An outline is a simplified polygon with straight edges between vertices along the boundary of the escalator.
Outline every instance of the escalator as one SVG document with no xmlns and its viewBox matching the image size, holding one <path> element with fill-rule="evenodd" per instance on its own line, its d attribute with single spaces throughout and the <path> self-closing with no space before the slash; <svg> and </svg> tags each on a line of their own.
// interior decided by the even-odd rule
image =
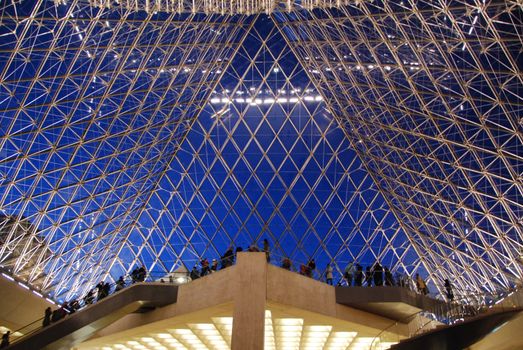
<svg viewBox="0 0 523 350">
<path fill-rule="evenodd" d="M 390 348 L 392 350 L 417 350 L 421 349 L 428 350 L 459 350 L 466 349 L 488 335 L 495 332 L 501 327 L 523 312 L 522 308 L 511 309 L 483 314 L 455 324 L 447 326 L 441 326 L 415 337 L 401 341 Z M 515 333 L 514 337 L 519 337 Z"/>
<path fill-rule="evenodd" d="M 39 349 L 46 350 L 69 349 L 73 346 L 87 339 L 95 333 L 128 314 L 135 312 L 145 312 L 151 309 L 171 304 L 176 302 L 178 289 L 176 285 L 160 283 L 139 283 L 131 286 L 109 296 L 104 299 L 44 328 L 36 330 L 17 339 L 6 349 L 13 350 L 34 350 Z"/>
</svg>

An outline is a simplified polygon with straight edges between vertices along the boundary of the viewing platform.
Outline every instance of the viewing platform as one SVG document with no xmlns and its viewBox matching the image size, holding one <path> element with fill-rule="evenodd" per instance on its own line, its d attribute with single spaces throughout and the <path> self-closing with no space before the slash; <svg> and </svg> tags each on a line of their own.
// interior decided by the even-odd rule
<svg viewBox="0 0 523 350">
<path fill-rule="evenodd" d="M 21 338 L 7 349 L 75 349 L 79 350 L 136 349 L 217 349 L 250 350 L 299 348 L 360 350 L 365 349 L 412 349 L 406 346 L 411 338 L 419 333 L 420 325 L 436 332 L 444 325 L 423 314 L 448 303 L 420 295 L 401 287 L 335 287 L 302 275 L 268 264 L 264 253 L 239 253 L 235 265 L 179 286 L 163 283 L 137 283 L 40 330 Z M 488 323 L 490 327 L 478 328 L 482 332 L 488 332 L 513 318 L 507 314 Z M 476 335 L 474 341 L 481 339 Z"/>
</svg>

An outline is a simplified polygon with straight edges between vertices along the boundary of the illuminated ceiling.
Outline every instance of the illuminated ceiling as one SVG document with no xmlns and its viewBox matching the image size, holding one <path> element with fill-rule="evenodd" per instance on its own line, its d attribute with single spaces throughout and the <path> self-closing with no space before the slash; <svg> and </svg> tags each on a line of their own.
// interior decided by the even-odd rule
<svg viewBox="0 0 523 350">
<path fill-rule="evenodd" d="M 433 291 L 448 277 L 461 293 L 501 291 L 521 283 L 523 246 L 523 145 L 522 6 L 516 1 L 352 1 L 335 8 L 304 10 L 297 1 L 293 10 L 251 16 L 144 11 L 122 6 L 91 6 L 88 1 L 7 0 L 0 9 L 0 182 L 1 238 L 0 259 L 3 268 L 57 299 L 79 296 L 102 279 L 117 278 L 142 263 L 158 277 L 182 264 L 192 267 L 201 257 L 218 258 L 231 243 L 245 247 L 268 237 L 274 262 L 288 255 L 296 265 L 314 257 L 322 271 L 327 261 L 333 262 L 338 276 L 350 260 L 369 266 L 377 259 L 394 271 L 428 275 Z"/>
<path fill-rule="evenodd" d="M 221 350 L 230 349 L 231 345 L 233 317 L 229 316 L 197 317 L 189 315 L 190 321 L 170 320 L 169 325 L 166 329 L 164 320 L 157 326 L 150 325 L 148 330 L 135 329 L 122 333 L 96 339 L 77 346 L 78 350 L 140 350 L 144 349 L 167 350 L 194 350 L 198 349 Z M 295 316 L 284 315 L 277 311 L 265 310 L 265 329 L 264 350 L 286 349 L 362 350 L 367 349 L 385 350 L 399 341 L 399 337 L 389 334 L 388 338 L 394 337 L 395 341 L 383 341 L 378 337 L 362 334 L 353 329 L 344 321 L 322 317 L 315 319 L 309 313 L 307 319 L 301 315 Z"/>
</svg>

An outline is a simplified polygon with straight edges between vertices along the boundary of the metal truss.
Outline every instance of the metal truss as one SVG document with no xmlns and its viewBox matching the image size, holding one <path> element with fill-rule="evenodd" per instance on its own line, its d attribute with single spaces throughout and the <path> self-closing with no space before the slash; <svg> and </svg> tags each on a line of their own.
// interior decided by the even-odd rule
<svg viewBox="0 0 523 350">
<path fill-rule="evenodd" d="M 0 208 L 4 214 L 0 262 L 15 275 L 24 275 L 28 282 L 55 297 L 71 298 L 83 292 L 109 273 L 115 275 L 127 269 L 130 261 L 122 261 L 119 255 L 138 216 L 187 130 L 188 122 L 198 114 L 248 30 L 249 20 L 245 17 L 149 14 L 96 8 L 74 1 L 65 6 L 56 6 L 50 1 L 23 1 L 1 7 L 0 48 L 0 113 L 1 117 Z M 29 221 L 31 229 L 26 231 L 33 239 L 44 240 L 46 249 L 31 254 L 31 270 L 27 272 L 26 253 L 31 247 L 17 230 L 18 225 L 6 224 L 12 221 Z"/>
<path fill-rule="evenodd" d="M 521 283 L 523 269 L 521 262 L 523 247 L 523 185 L 523 145 L 521 117 L 523 110 L 522 44 L 523 16 L 521 5 L 515 2 L 479 1 L 363 1 L 339 9 L 274 15 L 275 20 L 316 86 L 318 86 L 333 114 L 339 117 L 349 140 L 402 225 L 433 283 L 441 289 L 443 279 L 448 278 L 456 284 L 461 293 L 507 290 Z"/>
<path fill-rule="evenodd" d="M 369 266 L 377 260 L 395 271 L 427 274 L 438 289 L 448 277 L 462 294 L 508 289 L 521 282 L 523 245 L 522 156 L 521 117 L 523 113 L 521 63 L 522 8 L 517 2 L 473 1 L 358 1 L 332 9 L 303 10 L 297 2 L 294 11 L 265 16 L 182 14 L 91 6 L 86 0 L 64 1 L 5 1 L 0 9 L 0 265 L 57 300 L 78 297 L 101 279 L 116 278 L 143 264 L 153 273 L 163 274 L 184 265 L 190 267 L 204 257 L 218 258 L 230 244 L 246 247 L 267 238 L 270 242 L 273 262 L 287 256 L 297 265 L 315 257 L 321 270 L 330 261 L 340 274 L 350 260 Z"/>
<path fill-rule="evenodd" d="M 270 19 L 259 17 L 201 114 L 195 121 L 153 196 L 128 242 L 130 254 L 138 261 L 144 261 L 157 275 L 176 268 L 183 263 L 190 269 L 204 257 L 219 258 L 230 245 L 241 246 L 245 249 L 253 244 L 261 245 L 264 238 L 270 241 L 272 261 L 279 265 L 283 257 L 289 257 L 296 264 L 306 264 L 310 258 L 315 258 L 322 272 L 327 262 L 333 263 L 340 275 L 351 260 L 370 266 L 378 259 L 393 269 L 412 270 L 417 259 L 404 234 L 361 162 L 352 149 L 336 119 L 331 115 L 301 66 Z"/>
</svg>

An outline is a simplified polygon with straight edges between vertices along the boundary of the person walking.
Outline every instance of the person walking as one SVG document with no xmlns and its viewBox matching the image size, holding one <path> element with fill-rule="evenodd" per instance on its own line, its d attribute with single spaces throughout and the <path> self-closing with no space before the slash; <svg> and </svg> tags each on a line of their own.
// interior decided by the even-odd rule
<svg viewBox="0 0 523 350">
<path fill-rule="evenodd" d="M 51 322 L 51 319 L 52 311 L 51 307 L 49 307 L 45 309 L 44 320 L 43 318 L 42 326 L 44 327 L 48 326 Z"/>
<path fill-rule="evenodd" d="M 350 262 L 346 267 L 344 273 L 344 277 L 347 283 L 347 286 L 352 286 L 353 279 L 354 273 L 354 266 L 353 262 Z"/>
<path fill-rule="evenodd" d="M 448 300 L 452 302 L 454 300 L 454 296 L 451 283 L 450 282 L 447 278 L 446 280 L 445 278 L 444 285 L 446 291 L 446 295 L 448 299 Z"/>
<path fill-rule="evenodd" d="M 232 246 L 229 246 L 228 248 L 221 258 L 221 269 L 223 269 L 233 265 L 234 255 L 233 251 Z"/>
<path fill-rule="evenodd" d="M 8 331 L 2 335 L 2 339 L 0 345 L 0 349 L 7 348 L 10 344 L 9 339 L 10 335 L 10 331 Z"/>
<path fill-rule="evenodd" d="M 198 270 L 197 265 L 195 265 L 192 270 L 191 269 L 190 276 L 191 280 L 194 280 L 200 278 L 200 274 Z"/>
<path fill-rule="evenodd" d="M 202 258 L 200 265 L 201 263 L 201 270 L 200 275 L 201 277 L 205 276 L 210 273 L 210 269 L 208 260 L 206 259 L 208 258 L 204 258 L 203 260 Z"/>
<path fill-rule="evenodd" d="M 125 288 L 125 282 L 123 276 L 120 276 L 118 280 L 116 281 L 115 286 L 115 292 L 119 291 Z"/>
<path fill-rule="evenodd" d="M 210 269 L 210 272 L 213 273 L 217 271 L 218 269 L 218 263 L 216 259 L 213 259 L 212 262 Z"/>
<path fill-rule="evenodd" d="M 291 269 L 291 264 L 292 266 L 291 262 L 289 258 L 286 257 L 282 259 L 282 263 L 281 267 L 285 269 L 290 271 Z"/>
<path fill-rule="evenodd" d="M 269 250 L 270 250 L 268 239 L 267 241 L 266 237 L 263 241 L 263 251 L 264 251 L 266 255 L 266 259 L 269 264 L 270 261 L 270 254 Z"/>
<path fill-rule="evenodd" d="M 360 287 L 362 286 L 364 276 L 363 273 L 363 267 L 359 264 L 357 264 L 355 265 L 356 269 L 356 273 L 354 279 L 354 285 Z"/>
<path fill-rule="evenodd" d="M 307 265 L 307 276 L 312 278 L 313 277 L 313 273 L 316 268 L 316 264 L 314 259 L 310 259 Z"/>
<path fill-rule="evenodd" d="M 372 271 L 374 282 L 375 286 L 382 286 L 383 284 L 383 269 L 379 262 L 377 260 Z"/>
</svg>

